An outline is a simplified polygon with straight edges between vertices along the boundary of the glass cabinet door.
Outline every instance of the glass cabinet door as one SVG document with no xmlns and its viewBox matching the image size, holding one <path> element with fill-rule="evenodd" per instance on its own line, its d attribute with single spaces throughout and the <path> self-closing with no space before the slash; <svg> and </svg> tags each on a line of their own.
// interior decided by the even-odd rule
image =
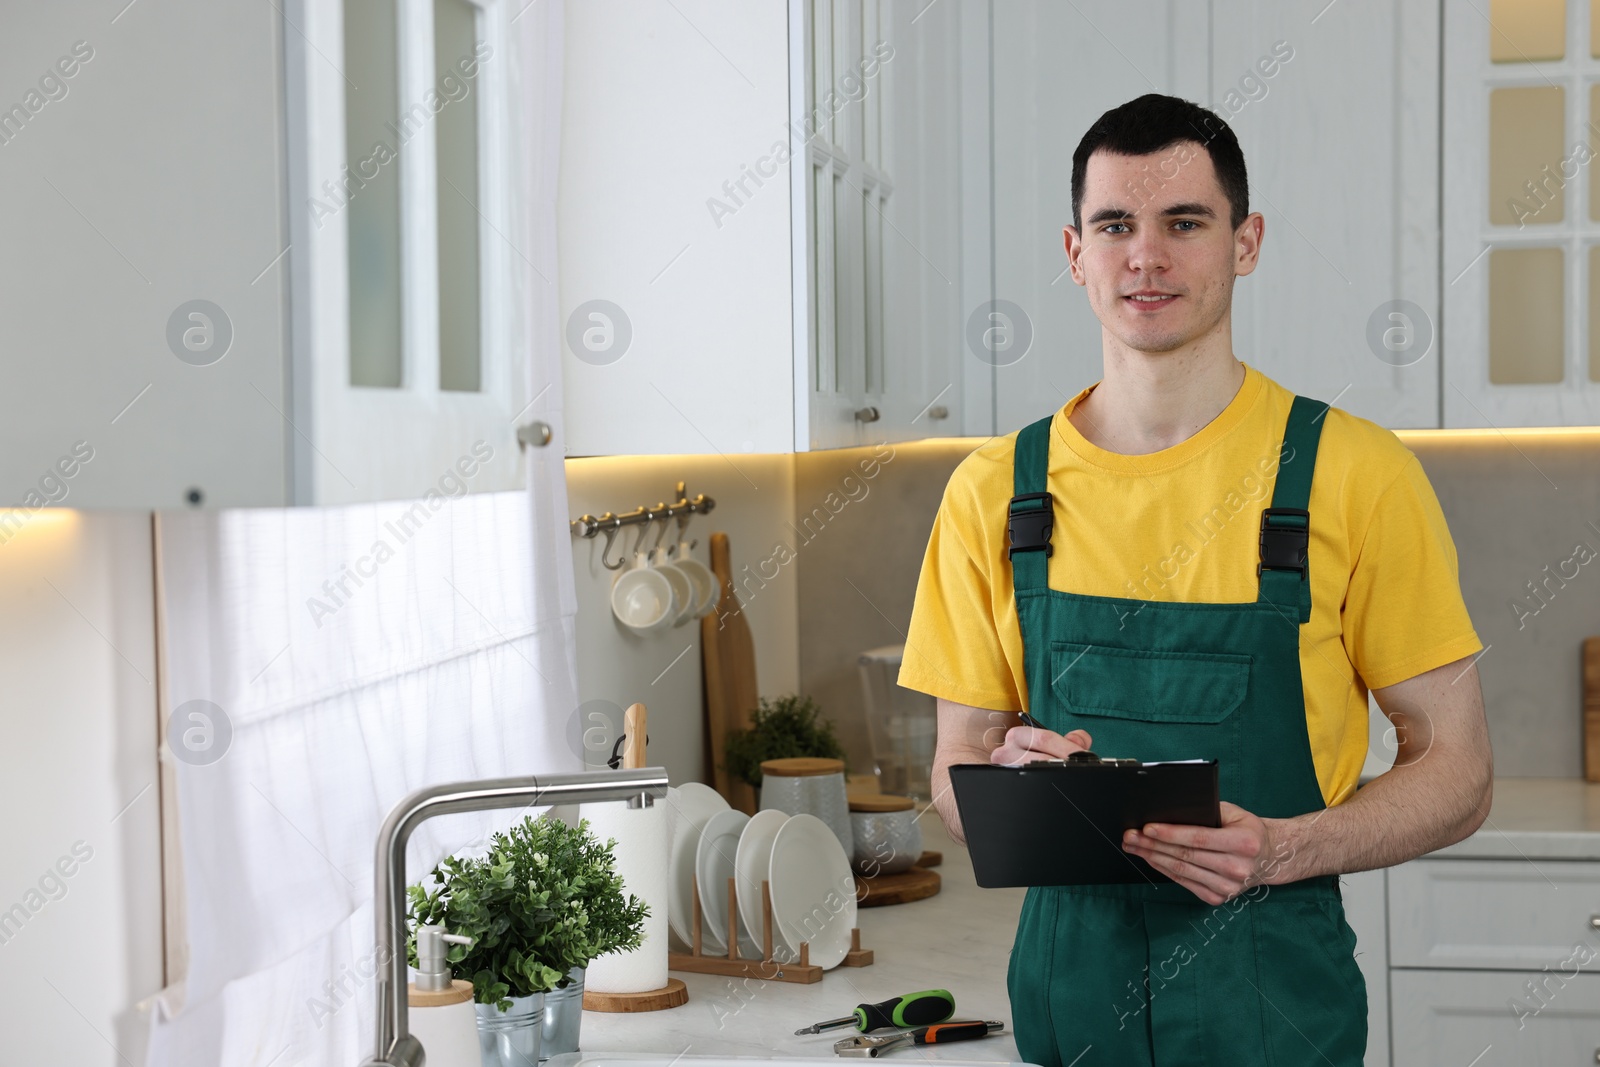
<svg viewBox="0 0 1600 1067">
<path fill-rule="evenodd" d="M 1600 170 L 1600 0 L 1494 0 L 1486 11 L 1468 0 L 1447 0 L 1445 7 L 1444 260 L 1445 426 L 1450 427 L 1587 425 L 1600 422 L 1600 321 L 1593 298 L 1600 295 Z"/>
</svg>

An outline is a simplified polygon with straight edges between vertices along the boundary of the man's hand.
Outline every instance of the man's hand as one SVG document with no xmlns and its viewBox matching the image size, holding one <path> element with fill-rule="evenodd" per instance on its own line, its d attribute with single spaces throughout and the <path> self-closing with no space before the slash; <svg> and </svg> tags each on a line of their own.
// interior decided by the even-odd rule
<svg viewBox="0 0 1600 1067">
<path fill-rule="evenodd" d="M 1220 804 L 1221 826 L 1216 828 L 1177 824 L 1148 823 L 1140 831 L 1130 830 L 1124 834 L 1124 849 L 1143 858 L 1156 869 L 1186 887 L 1207 904 L 1218 905 L 1257 884 L 1269 884 L 1283 860 L 1272 829 L 1276 820 L 1264 820 L 1225 800 Z"/>
<path fill-rule="evenodd" d="M 1089 750 L 1092 738 L 1085 730 L 1077 729 L 1064 736 L 1049 730 L 1023 725 L 1010 727 L 1006 732 L 1002 744 L 990 753 L 990 763 L 1013 766 L 1035 759 L 1063 759 L 1072 752 Z"/>
<path fill-rule="evenodd" d="M 991 762 L 998 763 L 1018 763 L 1030 759 L 1064 758 L 1071 752 L 1089 748 L 1090 736 L 1082 730 L 1076 730 L 1064 737 L 1047 730 L 1018 725 L 1021 716 L 1019 711 L 982 709 L 937 697 L 938 733 L 931 774 L 932 803 L 955 842 L 966 843 L 949 777 L 951 765 Z"/>
</svg>

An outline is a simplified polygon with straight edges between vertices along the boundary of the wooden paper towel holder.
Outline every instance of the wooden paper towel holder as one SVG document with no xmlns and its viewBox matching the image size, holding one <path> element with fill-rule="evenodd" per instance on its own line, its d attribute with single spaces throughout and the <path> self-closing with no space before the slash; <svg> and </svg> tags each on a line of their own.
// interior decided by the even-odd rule
<svg viewBox="0 0 1600 1067">
<path fill-rule="evenodd" d="M 684 1005 L 689 999 L 684 981 L 671 977 L 665 986 L 652 990 L 633 992 L 608 992 L 585 989 L 582 1004 L 584 1010 L 603 1012 L 642 1012 L 666 1009 Z M 645 766 L 646 726 L 646 709 L 642 703 L 634 703 L 625 711 L 622 764 L 625 768 L 633 769 Z"/>
<path fill-rule="evenodd" d="M 689 1000 L 686 986 L 680 979 L 670 978 L 667 985 L 655 990 L 629 993 L 591 992 L 586 989 L 583 998 L 583 1010 L 602 1012 L 641 1012 L 672 1008 L 685 1004 Z"/>
<path fill-rule="evenodd" d="M 729 947 L 726 955 L 705 955 L 702 951 L 703 914 L 699 901 L 698 878 L 694 884 L 692 923 L 692 948 L 690 953 L 668 953 L 668 969 L 727 976 L 810 984 L 821 980 L 825 969 L 809 962 L 809 943 L 801 942 L 798 949 L 799 959 L 793 963 L 783 963 L 773 958 L 773 918 L 769 881 L 762 880 L 762 960 L 753 960 L 740 957 L 738 949 L 738 903 L 735 877 L 728 877 L 727 882 L 729 904 L 727 938 Z M 873 951 L 861 949 L 859 926 L 851 929 L 851 948 L 842 961 L 843 966 L 863 967 L 873 963 Z"/>
</svg>

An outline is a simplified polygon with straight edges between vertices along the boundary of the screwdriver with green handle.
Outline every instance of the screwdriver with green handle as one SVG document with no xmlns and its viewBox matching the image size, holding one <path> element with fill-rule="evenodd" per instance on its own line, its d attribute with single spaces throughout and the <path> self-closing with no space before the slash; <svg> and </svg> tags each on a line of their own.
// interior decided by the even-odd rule
<svg viewBox="0 0 1600 1067">
<path fill-rule="evenodd" d="M 852 1025 L 861 1032 L 894 1027 L 921 1027 L 947 1020 L 954 1014 L 955 1006 L 952 994 L 943 989 L 933 989 L 891 998 L 876 1004 L 860 1004 L 850 1015 L 817 1023 L 795 1031 L 796 1035 L 811 1034 Z"/>
</svg>

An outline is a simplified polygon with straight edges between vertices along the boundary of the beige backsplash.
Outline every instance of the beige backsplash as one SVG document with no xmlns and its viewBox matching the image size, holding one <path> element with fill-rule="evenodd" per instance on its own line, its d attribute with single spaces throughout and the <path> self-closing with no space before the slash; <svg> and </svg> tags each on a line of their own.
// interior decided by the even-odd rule
<svg viewBox="0 0 1600 1067">
<path fill-rule="evenodd" d="M 1583 640 L 1600 632 L 1600 431 L 1530 432 L 1403 432 L 1398 435 L 1418 456 L 1438 496 L 1457 547 L 1463 595 L 1480 638 L 1488 648 L 1478 662 L 1498 776 L 1581 777 L 1580 647 Z M 1572 558 L 1580 545 L 1596 557 L 1584 565 Z M 1549 588 L 1539 600 L 1529 591 L 1529 582 Z"/>
<path fill-rule="evenodd" d="M 580 698 L 585 702 L 601 700 L 623 707 L 640 700 L 649 710 L 649 763 L 666 767 L 674 783 L 703 779 L 703 709 L 700 625 L 696 622 L 642 637 L 626 629 L 609 611 L 609 592 L 615 573 L 600 565 L 604 537 L 573 540 L 577 605 L 577 666 Z M 566 463 L 569 516 L 620 512 L 670 499 L 677 481 L 685 480 L 690 497 L 703 492 L 716 502 L 711 514 L 693 519 L 688 535 L 699 542 L 692 555 L 709 566 L 709 533 L 714 530 L 727 531 L 736 583 L 747 565 L 753 569 L 785 535 L 794 509 L 794 459 L 788 455 L 710 455 L 653 457 L 636 456 L 570 459 Z M 741 590 L 754 643 L 760 693 L 768 696 L 797 689 L 797 567 L 792 564 L 771 570 L 771 580 L 756 579 Z"/>
<path fill-rule="evenodd" d="M 797 455 L 797 513 L 825 507 L 830 493 L 854 492 L 860 499 L 839 511 L 820 536 L 806 544 L 798 600 L 800 641 L 799 670 L 803 688 L 834 715 L 853 770 L 870 771 L 872 766 L 858 665 L 861 651 L 903 642 L 929 532 L 950 473 L 983 439 L 956 438 L 878 446 L 885 457 L 871 480 L 860 477 L 859 463 L 876 452 L 871 448 L 820 451 Z"/>
<path fill-rule="evenodd" d="M 872 765 L 856 660 L 861 650 L 903 641 L 928 532 L 951 470 L 983 439 L 958 438 L 781 456 L 626 457 L 567 461 L 571 515 L 661 500 L 679 478 L 718 499 L 717 511 L 695 523 L 702 561 L 709 530 L 727 530 L 755 641 L 760 692 L 768 697 L 798 689 L 813 696 L 835 722 L 855 771 Z M 1600 552 L 1600 433 L 1482 435 L 1409 431 L 1400 437 L 1418 454 L 1441 502 L 1457 546 L 1464 597 L 1487 651 L 1479 662 L 1499 775 L 1569 777 L 1580 776 L 1578 650 L 1583 637 L 1600 634 L 1600 557 L 1587 564 L 1569 563 L 1578 545 Z M 699 637 L 689 626 L 642 639 L 622 629 L 605 606 L 611 575 L 598 565 L 597 547 L 579 540 L 575 545 L 579 606 L 579 684 L 583 699 L 645 700 L 653 713 L 653 762 L 664 762 L 676 781 L 702 776 Z M 1526 583 L 1547 581 L 1546 604 L 1531 598 Z M 1563 585 L 1549 575 L 1575 570 Z"/>
</svg>

